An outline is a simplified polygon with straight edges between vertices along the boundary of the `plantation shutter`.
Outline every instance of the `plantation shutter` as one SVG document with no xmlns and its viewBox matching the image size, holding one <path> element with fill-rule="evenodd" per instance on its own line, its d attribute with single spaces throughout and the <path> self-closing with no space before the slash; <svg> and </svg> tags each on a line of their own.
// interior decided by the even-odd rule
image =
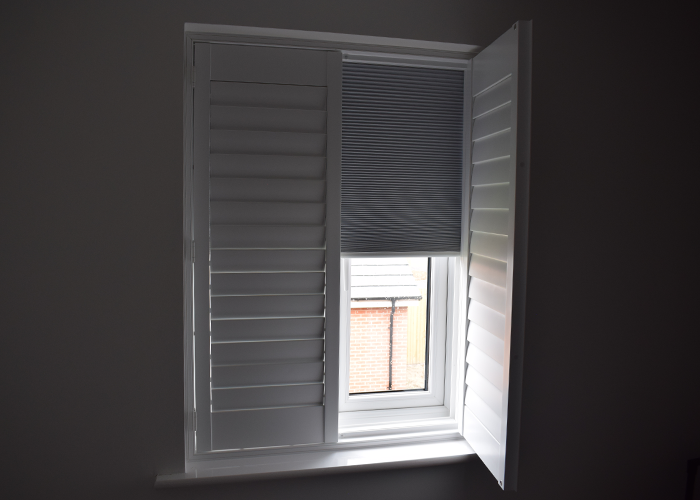
<svg viewBox="0 0 700 500">
<path fill-rule="evenodd" d="M 529 173 L 530 68 L 531 22 L 520 22 L 473 59 L 472 90 L 472 121 L 469 268 L 468 342 L 464 426 L 465 437 L 504 489 L 516 489 L 519 432 L 524 318 Z"/>
<path fill-rule="evenodd" d="M 344 253 L 459 255 L 461 246 L 463 120 L 464 70 L 454 70 L 344 62 L 342 90 L 342 214 L 341 248 Z"/>
<path fill-rule="evenodd" d="M 199 43 L 195 45 L 194 159 L 194 261 L 196 436 L 196 452 L 316 443 L 337 441 L 337 344 L 339 313 L 340 53 L 327 51 Z"/>
</svg>

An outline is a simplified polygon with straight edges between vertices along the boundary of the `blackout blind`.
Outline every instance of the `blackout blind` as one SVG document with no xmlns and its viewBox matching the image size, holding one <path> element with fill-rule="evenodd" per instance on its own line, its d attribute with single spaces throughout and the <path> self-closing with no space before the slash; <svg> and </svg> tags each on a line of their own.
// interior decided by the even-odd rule
<svg viewBox="0 0 700 500">
<path fill-rule="evenodd" d="M 357 253 L 377 252 L 388 253 L 434 252 L 459 254 L 461 236 L 463 149 L 463 101 L 464 71 L 351 63 L 344 63 L 342 87 L 342 186 L 341 209 L 341 252 Z"/>
</svg>

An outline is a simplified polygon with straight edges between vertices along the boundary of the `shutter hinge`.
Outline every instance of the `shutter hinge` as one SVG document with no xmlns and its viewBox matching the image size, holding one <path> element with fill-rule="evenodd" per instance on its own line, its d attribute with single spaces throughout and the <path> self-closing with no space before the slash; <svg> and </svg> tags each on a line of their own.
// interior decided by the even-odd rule
<svg viewBox="0 0 700 500">
<path fill-rule="evenodd" d="M 195 433 L 197 430 L 197 413 L 195 409 L 193 413 L 193 417 L 194 423 L 193 421 L 194 429 Z"/>
<path fill-rule="evenodd" d="M 191 244 L 191 255 L 192 261 L 194 264 L 195 260 L 195 241 L 192 241 Z"/>
</svg>

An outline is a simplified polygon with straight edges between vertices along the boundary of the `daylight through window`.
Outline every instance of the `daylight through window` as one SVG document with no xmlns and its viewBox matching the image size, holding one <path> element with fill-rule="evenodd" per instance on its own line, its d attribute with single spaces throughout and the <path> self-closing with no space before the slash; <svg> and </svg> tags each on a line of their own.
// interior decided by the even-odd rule
<svg viewBox="0 0 700 500">
<path fill-rule="evenodd" d="M 423 390 L 427 388 L 428 331 L 430 258 L 410 257 L 406 258 L 352 258 L 351 263 L 351 289 L 349 394 L 394 391 Z"/>
</svg>

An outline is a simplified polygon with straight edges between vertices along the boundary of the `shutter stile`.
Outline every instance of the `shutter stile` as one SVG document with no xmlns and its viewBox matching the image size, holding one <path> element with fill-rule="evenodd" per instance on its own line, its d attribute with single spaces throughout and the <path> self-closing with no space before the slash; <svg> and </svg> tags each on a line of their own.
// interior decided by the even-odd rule
<svg viewBox="0 0 700 500">
<path fill-rule="evenodd" d="M 440 69 L 403 67 L 355 63 L 343 63 L 341 251 L 347 253 L 425 253 L 456 255 L 460 253 L 462 201 L 463 90 L 464 72 Z"/>
<path fill-rule="evenodd" d="M 297 57 L 300 66 L 288 74 L 257 63 L 249 75 L 239 60 L 255 59 L 255 53 L 278 60 L 280 52 L 267 48 L 212 45 L 210 94 L 209 99 L 209 211 L 210 393 L 211 450 L 227 450 L 324 442 L 324 366 L 326 255 L 326 53 L 283 49 L 286 67 Z"/>
</svg>

